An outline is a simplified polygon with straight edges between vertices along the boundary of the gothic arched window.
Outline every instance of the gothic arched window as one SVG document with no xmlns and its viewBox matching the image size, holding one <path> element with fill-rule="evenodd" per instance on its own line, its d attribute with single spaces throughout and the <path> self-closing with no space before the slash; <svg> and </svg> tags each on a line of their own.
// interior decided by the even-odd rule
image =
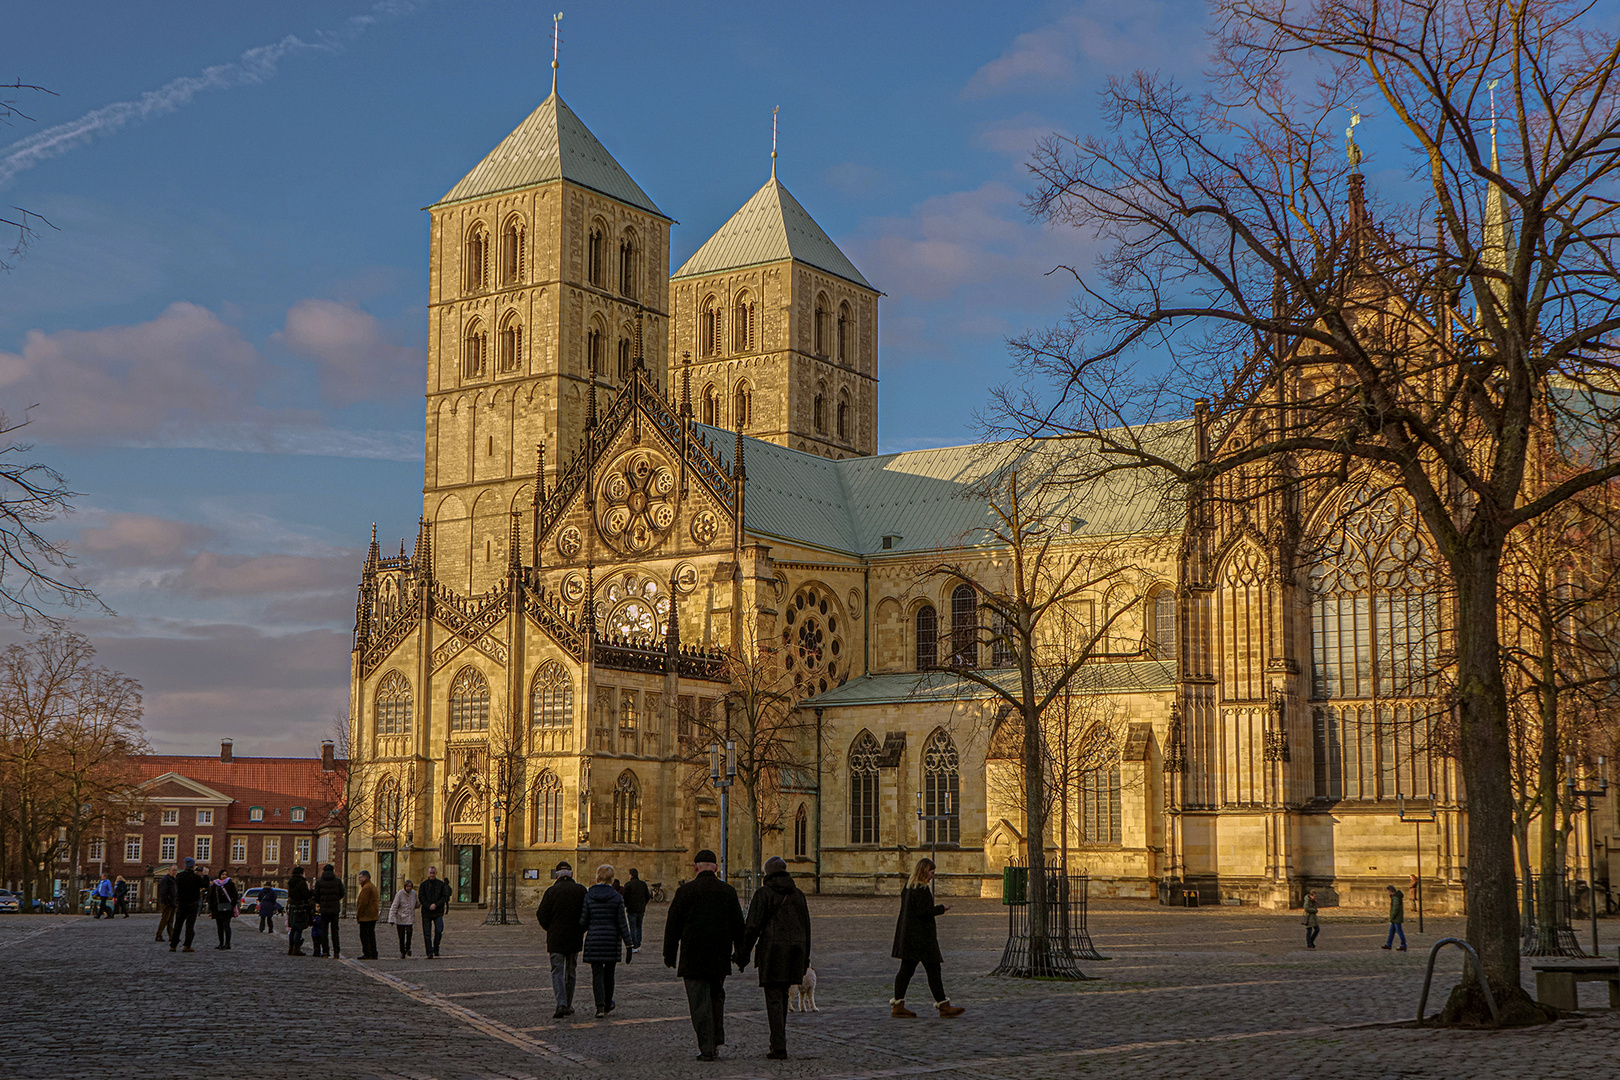
<svg viewBox="0 0 1620 1080">
<path fill-rule="evenodd" d="M 850 436 L 848 423 L 849 405 L 848 391 L 840 391 L 836 414 L 836 433 L 838 438 L 843 441 L 848 441 Z"/>
<path fill-rule="evenodd" d="M 378 786 L 375 802 L 375 816 L 376 831 L 380 833 L 395 834 L 401 831 L 403 803 L 399 784 L 394 777 L 386 777 Z"/>
<path fill-rule="evenodd" d="M 533 786 L 533 843 L 552 844 L 559 842 L 562 831 L 563 797 L 562 782 L 550 768 L 543 770 Z"/>
<path fill-rule="evenodd" d="M 627 382 L 630 376 L 633 360 L 632 354 L 633 350 L 631 338 L 626 334 L 621 334 L 617 343 L 617 364 L 618 380 L 622 383 Z"/>
<path fill-rule="evenodd" d="M 613 797 L 614 816 L 613 821 L 613 843 L 618 844 L 641 844 L 641 812 L 639 783 L 633 771 L 625 770 L 619 777 L 615 785 Z"/>
<path fill-rule="evenodd" d="M 502 277 L 504 282 L 510 284 L 519 282 L 524 275 L 526 259 L 526 241 L 524 225 L 521 219 L 515 215 L 508 218 L 502 233 Z"/>
<path fill-rule="evenodd" d="M 703 357 L 711 357 L 719 355 L 721 318 L 721 311 L 717 299 L 711 295 L 704 300 L 700 306 L 698 332 L 698 356 Z"/>
<path fill-rule="evenodd" d="M 805 804 L 801 803 L 798 807 L 794 822 L 794 858 L 806 858 L 808 854 L 808 817 Z"/>
<path fill-rule="evenodd" d="M 1176 615 L 1177 609 L 1175 591 L 1169 588 L 1164 588 L 1157 592 L 1153 599 L 1153 640 L 1156 654 L 1159 659 L 1173 660 L 1178 657 L 1178 632 Z"/>
<path fill-rule="evenodd" d="M 592 224 L 588 234 L 587 251 L 587 280 L 592 286 L 603 287 L 605 279 L 605 245 L 604 238 L 605 226 L 599 221 Z"/>
<path fill-rule="evenodd" d="M 915 618 L 915 668 L 919 671 L 927 671 L 938 667 L 938 621 L 936 611 L 932 605 L 925 605 L 917 611 Z"/>
<path fill-rule="evenodd" d="M 925 820 L 923 843 L 960 843 L 959 757 L 953 741 L 944 729 L 936 729 L 925 745 L 923 759 L 924 770 L 923 809 L 925 819 L 942 817 L 947 820 Z"/>
<path fill-rule="evenodd" d="M 487 362 L 487 334 L 480 320 L 475 318 L 469 322 L 463 340 L 463 367 L 465 376 L 469 378 L 478 378 L 485 374 Z"/>
<path fill-rule="evenodd" d="M 1078 779 L 1077 792 L 1079 803 L 1078 821 L 1080 842 L 1088 844 L 1121 844 L 1121 775 L 1119 763 L 1116 759 L 1106 765 L 1083 772 Z"/>
<path fill-rule="evenodd" d="M 820 433 L 825 430 L 824 407 L 824 393 L 819 390 L 813 397 L 813 425 L 816 432 Z"/>
<path fill-rule="evenodd" d="M 390 672 L 380 681 L 376 692 L 374 713 L 377 735 L 406 735 L 411 734 L 413 706 L 413 698 L 409 680 L 398 670 Z"/>
<path fill-rule="evenodd" d="M 621 239 L 619 254 L 620 277 L 619 290 L 622 296 L 633 299 L 637 296 L 638 266 L 638 254 L 635 234 L 627 230 Z"/>
<path fill-rule="evenodd" d="M 586 334 L 586 360 L 588 374 L 593 377 L 604 374 L 604 346 L 605 330 L 600 322 L 593 320 Z"/>
<path fill-rule="evenodd" d="M 469 667 L 461 670 L 453 682 L 449 697 L 450 728 L 451 732 L 468 731 L 487 731 L 489 724 L 490 690 L 484 676 L 475 669 Z"/>
<path fill-rule="evenodd" d="M 733 333 L 733 343 L 732 352 L 737 353 L 745 353 L 754 351 L 754 324 L 755 304 L 747 292 L 738 293 L 734 304 L 732 325 Z"/>
<path fill-rule="evenodd" d="M 862 730 L 852 744 L 849 757 L 850 844 L 877 844 L 879 835 L 878 785 L 880 748 L 875 738 L 868 730 Z"/>
<path fill-rule="evenodd" d="M 702 396 L 702 423 L 711 426 L 719 426 L 719 394 L 713 385 L 705 386 Z"/>
<path fill-rule="evenodd" d="M 499 371 L 504 372 L 513 372 L 518 370 L 521 363 L 523 343 L 523 328 L 520 320 L 515 313 L 509 313 L 502 323 L 499 339 Z"/>
<path fill-rule="evenodd" d="M 839 363 L 847 366 L 851 363 L 853 350 L 853 317 L 851 308 L 847 302 L 842 302 L 839 308 L 837 319 L 836 346 L 837 350 L 836 357 Z"/>
<path fill-rule="evenodd" d="M 825 294 L 818 294 L 815 303 L 813 319 L 813 351 L 816 355 L 825 357 L 829 354 L 831 330 L 831 316 L 828 299 Z"/>
<path fill-rule="evenodd" d="M 488 234 L 482 222 L 474 224 L 468 232 L 464 250 L 464 275 L 465 289 L 469 292 L 480 291 L 487 287 L 489 250 Z"/>
<path fill-rule="evenodd" d="M 531 723 L 537 727 L 571 727 L 573 723 L 572 708 L 573 702 L 572 683 L 562 664 L 555 660 L 546 660 L 538 668 L 533 680 L 531 694 Z"/>
<path fill-rule="evenodd" d="M 482 822 L 482 800 L 474 790 L 465 790 L 454 802 L 447 818 L 448 822 L 460 824 L 476 824 Z"/>
<path fill-rule="evenodd" d="M 964 584 L 953 589 L 951 601 L 951 651 L 950 666 L 960 668 L 978 668 L 977 629 L 977 598 L 972 586 Z"/>
<path fill-rule="evenodd" d="M 751 422 L 751 391 L 747 381 L 738 381 L 734 393 L 734 428 L 738 430 L 747 428 Z"/>
</svg>

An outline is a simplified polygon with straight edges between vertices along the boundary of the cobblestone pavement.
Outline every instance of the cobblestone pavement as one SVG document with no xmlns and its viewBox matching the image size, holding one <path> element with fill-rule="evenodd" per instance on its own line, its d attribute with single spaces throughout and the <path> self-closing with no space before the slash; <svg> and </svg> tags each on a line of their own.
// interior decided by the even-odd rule
<svg viewBox="0 0 1620 1080">
<path fill-rule="evenodd" d="M 199 929 L 196 954 L 174 953 L 152 941 L 153 915 L 99 922 L 66 916 L 0 917 L 0 1077 L 21 1080 L 139 1073 L 151 1076 L 274 1075 L 307 1068 L 332 1078 L 552 1078 L 563 1072 L 670 1077 L 991 1080 L 1044 1080 L 1061 1077 L 1471 1078 L 1620 1076 L 1620 1014 L 1608 1012 L 1602 984 L 1580 986 L 1585 1015 L 1538 1028 L 1488 1033 L 1439 1032 L 1391 1026 L 1414 1016 L 1429 944 L 1461 929 L 1461 920 L 1429 919 L 1425 935 L 1408 923 L 1411 952 L 1382 952 L 1384 927 L 1374 919 L 1326 912 L 1318 950 L 1305 951 L 1298 914 L 1241 908 L 1170 910 L 1146 902 L 1093 902 L 1091 933 L 1109 960 L 1086 965 L 1097 980 L 1079 984 L 990 978 L 1005 934 L 1004 912 L 994 901 L 958 900 L 941 920 L 947 990 L 969 1012 L 958 1020 L 889 1018 L 894 899 L 812 898 L 819 1013 L 789 1016 L 790 1061 L 768 1062 L 762 1000 L 752 971 L 728 980 L 728 1045 L 717 1064 L 698 1063 L 680 984 L 660 962 L 664 905 L 648 911 L 645 950 L 618 970 L 617 1008 L 609 1021 L 592 1022 L 588 969 L 582 966 L 576 1017 L 555 1021 L 542 935 L 528 911 L 524 925 L 486 928 L 478 911 L 453 912 L 439 960 L 397 959 L 391 927 L 379 926 L 382 961 L 360 963 L 354 923 L 343 923 L 344 960 L 287 957 L 284 937 L 256 934 L 254 920 L 239 919 L 231 952 L 215 952 L 213 924 Z M 1460 970 L 1460 954 L 1449 950 L 1438 965 L 1431 1012 L 1441 1003 Z M 909 1004 L 926 1007 L 928 995 L 919 973 Z"/>
</svg>

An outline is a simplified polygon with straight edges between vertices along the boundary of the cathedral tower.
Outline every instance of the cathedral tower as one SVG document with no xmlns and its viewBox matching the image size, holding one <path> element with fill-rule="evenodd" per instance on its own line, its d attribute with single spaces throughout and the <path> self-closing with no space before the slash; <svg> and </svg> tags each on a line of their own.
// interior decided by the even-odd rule
<svg viewBox="0 0 1620 1080">
<path fill-rule="evenodd" d="M 694 413 L 701 422 L 734 430 L 739 427 L 756 438 L 835 459 L 876 453 L 878 293 L 776 177 L 772 176 L 671 278 L 675 316 L 671 362 L 673 371 L 689 361 Z"/>
<path fill-rule="evenodd" d="M 554 474 L 578 449 L 585 424 L 587 391 L 593 371 L 604 387 L 618 386 L 630 373 L 639 311 L 643 353 L 658 379 L 667 353 L 669 220 L 554 92 L 439 201 L 431 206 L 424 517 L 434 525 L 435 576 L 461 593 L 481 593 L 503 580 L 508 563 L 510 512 L 530 506 L 539 443 L 546 445 L 546 465 Z"/>
</svg>

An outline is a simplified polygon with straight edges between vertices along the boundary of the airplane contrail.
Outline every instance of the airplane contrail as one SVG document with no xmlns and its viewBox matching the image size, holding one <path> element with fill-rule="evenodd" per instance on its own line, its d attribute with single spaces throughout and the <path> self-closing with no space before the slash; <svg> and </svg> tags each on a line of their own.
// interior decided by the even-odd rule
<svg viewBox="0 0 1620 1080">
<path fill-rule="evenodd" d="M 198 93 L 261 83 L 276 75 L 279 62 L 289 55 L 307 52 L 335 52 L 382 21 L 409 14 L 421 5 L 419 0 L 379 0 L 367 13 L 354 16 L 334 30 L 319 31 L 308 40 L 293 35 L 248 50 L 234 61 L 206 68 L 198 75 L 180 77 L 133 100 L 116 102 L 38 132 L 0 150 L 0 190 L 8 186 L 17 174 L 115 131 L 132 122 L 174 111 L 189 103 Z"/>
</svg>

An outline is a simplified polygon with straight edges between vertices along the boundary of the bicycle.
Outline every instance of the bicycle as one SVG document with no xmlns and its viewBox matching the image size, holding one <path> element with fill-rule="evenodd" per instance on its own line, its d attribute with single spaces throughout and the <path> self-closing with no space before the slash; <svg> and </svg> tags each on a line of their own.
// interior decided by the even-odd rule
<svg viewBox="0 0 1620 1080">
<path fill-rule="evenodd" d="M 662 886 L 661 882 L 650 883 L 650 901 L 662 903 L 667 901 L 667 896 Z"/>
</svg>

